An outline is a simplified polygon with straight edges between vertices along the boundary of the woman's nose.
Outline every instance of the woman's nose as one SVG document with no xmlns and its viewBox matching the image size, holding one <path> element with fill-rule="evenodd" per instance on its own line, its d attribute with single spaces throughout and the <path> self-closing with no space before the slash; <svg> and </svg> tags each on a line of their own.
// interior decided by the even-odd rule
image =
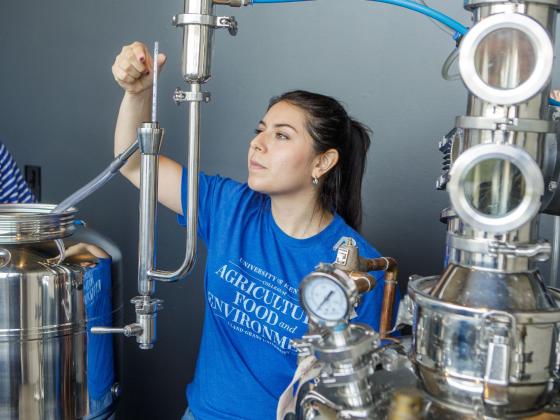
<svg viewBox="0 0 560 420">
<path fill-rule="evenodd" d="M 263 151 L 264 151 L 266 146 L 265 145 L 264 137 L 263 133 L 258 133 L 253 139 L 250 144 L 250 147 L 256 150 Z"/>
</svg>

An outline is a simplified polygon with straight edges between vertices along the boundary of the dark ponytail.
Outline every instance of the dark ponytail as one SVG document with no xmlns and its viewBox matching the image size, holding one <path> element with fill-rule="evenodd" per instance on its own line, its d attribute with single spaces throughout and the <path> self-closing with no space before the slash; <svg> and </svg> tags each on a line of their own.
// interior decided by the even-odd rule
<svg viewBox="0 0 560 420">
<path fill-rule="evenodd" d="M 335 98 L 300 90 L 285 93 L 271 100 L 269 108 L 275 104 L 284 101 L 300 108 L 307 114 L 307 129 L 314 141 L 314 147 L 319 154 L 331 149 L 336 149 L 339 154 L 339 162 L 324 177 L 320 186 L 319 199 L 323 208 L 335 211 L 345 220 L 347 224 L 356 230 L 360 229 L 362 221 L 362 201 L 361 196 L 362 182 L 366 164 L 366 157 L 371 141 L 371 130 L 364 125 L 349 117 L 343 106 Z"/>
</svg>

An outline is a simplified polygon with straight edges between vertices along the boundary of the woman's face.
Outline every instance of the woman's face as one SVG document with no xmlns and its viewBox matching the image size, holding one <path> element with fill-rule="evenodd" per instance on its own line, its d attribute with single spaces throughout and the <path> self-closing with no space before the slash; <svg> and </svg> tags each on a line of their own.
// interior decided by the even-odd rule
<svg viewBox="0 0 560 420">
<path fill-rule="evenodd" d="M 312 173 L 317 154 L 313 147 L 313 140 L 306 128 L 306 116 L 303 110 L 287 102 L 281 101 L 270 108 L 257 127 L 256 134 L 250 144 L 248 156 L 248 185 L 253 190 L 271 195 L 288 194 L 298 193 L 312 188 Z"/>
</svg>

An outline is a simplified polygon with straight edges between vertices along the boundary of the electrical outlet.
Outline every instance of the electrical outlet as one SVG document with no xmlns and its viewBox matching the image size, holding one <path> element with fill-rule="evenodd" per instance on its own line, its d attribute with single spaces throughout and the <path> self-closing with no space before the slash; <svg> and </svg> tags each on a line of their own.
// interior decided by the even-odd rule
<svg viewBox="0 0 560 420">
<path fill-rule="evenodd" d="M 41 200 L 41 167 L 32 165 L 24 165 L 24 177 L 30 189 L 35 196 L 38 202 L 42 201 Z"/>
</svg>

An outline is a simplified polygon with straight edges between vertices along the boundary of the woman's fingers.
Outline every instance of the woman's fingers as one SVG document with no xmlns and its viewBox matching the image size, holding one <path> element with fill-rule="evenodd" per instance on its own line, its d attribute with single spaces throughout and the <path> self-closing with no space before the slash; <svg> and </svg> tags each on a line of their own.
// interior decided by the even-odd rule
<svg viewBox="0 0 560 420">
<path fill-rule="evenodd" d="M 158 55 L 158 70 L 162 70 L 167 60 L 166 54 L 160 53 Z"/>
<path fill-rule="evenodd" d="M 139 42 L 135 42 L 123 47 L 120 53 L 118 54 L 112 67 L 112 71 L 115 79 L 120 86 L 128 92 L 137 93 L 141 92 L 152 87 L 153 83 L 153 60 L 146 46 Z M 166 54 L 160 53 L 157 58 L 158 68 L 162 69 L 167 59 Z"/>
</svg>

